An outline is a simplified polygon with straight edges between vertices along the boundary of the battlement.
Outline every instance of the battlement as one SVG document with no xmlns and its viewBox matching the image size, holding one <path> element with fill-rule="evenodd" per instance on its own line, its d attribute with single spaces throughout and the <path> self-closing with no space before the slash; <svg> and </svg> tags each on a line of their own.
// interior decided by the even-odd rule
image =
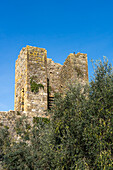
<svg viewBox="0 0 113 170">
<path fill-rule="evenodd" d="M 87 58 L 87 54 L 80 53 L 74 54 L 76 53 L 70 53 L 63 65 L 56 63 L 51 59 L 47 58 L 47 50 L 43 48 L 28 46 L 26 46 L 21 50 L 15 65 L 15 111 L 20 111 L 36 113 L 40 116 L 44 116 L 45 111 L 50 108 L 51 104 L 50 98 L 52 98 L 53 97 L 55 93 L 59 92 L 61 93 L 65 93 L 65 88 L 66 90 L 69 83 L 73 83 L 76 81 L 78 81 L 82 83 L 86 83 L 88 80 L 88 69 Z"/>
</svg>

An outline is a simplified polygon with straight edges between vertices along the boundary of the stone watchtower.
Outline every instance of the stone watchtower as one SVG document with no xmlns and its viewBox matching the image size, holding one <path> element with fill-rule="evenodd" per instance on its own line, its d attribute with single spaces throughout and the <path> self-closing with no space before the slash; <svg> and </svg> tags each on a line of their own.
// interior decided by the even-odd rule
<svg viewBox="0 0 113 170">
<path fill-rule="evenodd" d="M 78 54 L 71 53 L 67 58 L 63 65 L 56 63 L 51 59 L 47 59 L 47 52 L 45 49 L 36 47 L 28 46 L 26 46 L 26 47 L 22 49 L 20 53 L 16 62 L 15 71 L 15 110 L 18 111 L 23 111 L 27 112 L 38 113 L 39 116 L 45 116 L 43 115 L 45 111 L 46 110 L 50 108 L 52 99 L 53 99 L 54 93 L 59 92 L 64 93 L 65 89 L 66 89 L 68 84 L 70 83 L 74 83 L 76 80 L 82 83 L 86 83 L 88 80 L 88 69 L 87 58 L 87 54 L 78 53 Z"/>
<path fill-rule="evenodd" d="M 47 109 L 47 51 L 44 49 L 35 47 L 27 46 L 25 47 L 27 48 L 23 48 L 20 53 L 16 62 L 15 73 L 15 110 L 17 111 L 36 112 L 42 113 L 42 111 Z M 39 89 L 39 92 L 37 93 L 31 91 L 31 83 L 30 83 L 32 79 L 38 84 L 42 84 L 44 88 L 43 89 Z"/>
</svg>

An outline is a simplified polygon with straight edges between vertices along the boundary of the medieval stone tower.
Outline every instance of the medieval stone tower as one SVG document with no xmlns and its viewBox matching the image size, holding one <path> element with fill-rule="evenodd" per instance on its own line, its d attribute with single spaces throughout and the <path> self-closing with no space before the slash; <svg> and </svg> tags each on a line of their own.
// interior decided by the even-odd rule
<svg viewBox="0 0 113 170">
<path fill-rule="evenodd" d="M 47 51 L 43 48 L 34 47 L 30 46 L 27 46 L 21 50 L 15 65 L 15 111 L 22 111 L 36 113 L 40 116 L 44 116 L 44 112 L 51 107 L 51 103 L 53 99 L 54 93 L 61 92 L 59 93 L 64 93 L 64 92 L 67 87 L 68 83 L 74 83 L 75 81 L 79 81 L 82 83 L 84 83 L 88 81 L 88 69 L 87 58 L 87 54 L 78 53 L 78 54 L 71 53 L 67 58 L 63 65 L 55 63 L 50 59 L 47 58 Z"/>
</svg>

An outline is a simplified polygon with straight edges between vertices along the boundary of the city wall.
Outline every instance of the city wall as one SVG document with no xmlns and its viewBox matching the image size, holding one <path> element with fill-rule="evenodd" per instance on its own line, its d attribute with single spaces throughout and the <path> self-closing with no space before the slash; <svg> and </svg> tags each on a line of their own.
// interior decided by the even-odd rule
<svg viewBox="0 0 113 170">
<path fill-rule="evenodd" d="M 79 53 L 76 54 L 74 53 L 69 54 L 63 65 L 56 63 L 51 59 L 47 58 L 47 51 L 43 48 L 34 47 L 30 46 L 27 46 L 21 50 L 15 65 L 15 101 L 14 110 L 16 111 L 0 112 L 0 125 L 3 126 L 7 126 L 12 135 L 15 136 L 15 132 L 14 131 L 15 127 L 15 123 L 17 119 L 25 115 L 28 119 L 31 125 L 32 123 L 33 117 L 46 117 L 46 114 L 47 110 L 51 108 L 55 93 L 60 93 L 65 94 L 65 92 L 68 88 L 69 83 L 74 84 L 76 81 L 84 84 L 88 82 L 88 73 L 87 54 Z"/>
</svg>

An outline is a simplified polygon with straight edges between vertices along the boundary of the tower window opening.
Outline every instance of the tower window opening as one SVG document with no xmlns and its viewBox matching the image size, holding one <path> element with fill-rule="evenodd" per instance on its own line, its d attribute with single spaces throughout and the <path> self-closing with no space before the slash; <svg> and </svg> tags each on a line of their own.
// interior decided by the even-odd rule
<svg viewBox="0 0 113 170">
<path fill-rule="evenodd" d="M 24 111 L 24 88 L 22 88 L 21 97 L 21 110 Z"/>
</svg>

